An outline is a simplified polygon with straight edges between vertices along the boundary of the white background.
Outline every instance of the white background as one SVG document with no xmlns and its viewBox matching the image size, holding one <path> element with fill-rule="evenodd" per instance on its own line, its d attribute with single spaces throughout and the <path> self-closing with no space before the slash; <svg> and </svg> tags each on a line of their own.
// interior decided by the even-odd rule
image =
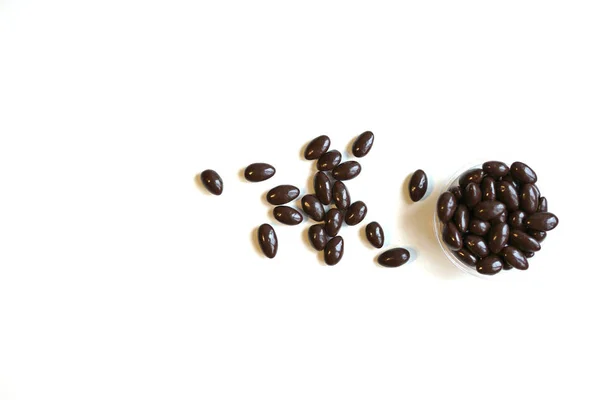
<svg viewBox="0 0 600 400">
<path fill-rule="evenodd" d="M 592 140 L 600 133 L 600 7 L 596 1 L 414 2 L 269 2 L 0 0 L 0 399 L 459 399 L 599 398 L 599 297 L 597 147 Z M 448 177 L 463 166 L 488 159 L 525 161 L 538 172 L 540 189 L 561 221 L 525 272 L 511 271 L 492 283 L 466 275 L 447 262 L 433 237 L 431 222 L 437 194 Z M 273 223 L 281 240 L 278 256 L 270 261 L 258 253 L 253 230 L 272 219 L 262 195 L 275 184 L 296 183 L 305 194 L 314 166 L 300 157 L 303 147 L 311 138 L 327 132 L 335 148 L 346 151 L 354 136 L 369 128 L 377 135 L 372 152 L 362 160 L 363 173 L 348 185 L 353 199 L 368 203 L 368 221 L 378 220 L 386 230 L 386 246 L 412 247 L 415 261 L 396 269 L 383 269 L 373 262 L 379 252 L 366 246 L 359 227 L 342 228 L 347 252 L 336 267 L 325 266 L 304 238 L 309 225 L 289 227 Z M 424 202 L 409 205 L 405 192 L 406 176 L 417 168 L 425 169 L 435 190 Z M 274 164 L 278 174 L 266 183 L 252 184 L 240 180 L 240 169 L 256 160 Z M 226 185 L 222 197 L 212 196 L 195 184 L 194 176 L 206 167 L 219 171 Z"/>
</svg>

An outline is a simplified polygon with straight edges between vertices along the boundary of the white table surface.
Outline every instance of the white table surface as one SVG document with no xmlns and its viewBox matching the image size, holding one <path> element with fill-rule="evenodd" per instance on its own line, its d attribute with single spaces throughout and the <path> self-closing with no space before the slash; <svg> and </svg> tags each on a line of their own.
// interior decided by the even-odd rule
<svg viewBox="0 0 600 400">
<path fill-rule="evenodd" d="M 599 314 L 597 139 L 600 129 L 600 10 L 597 2 L 424 2 L 351 4 L 347 2 L 155 2 L 128 0 L 101 2 L 0 0 L 0 399 L 441 399 L 598 398 Z M 447 178 L 463 165 L 491 159 L 526 162 L 538 172 L 541 192 L 560 219 L 526 272 L 510 271 L 491 283 L 460 272 L 446 260 L 434 238 L 431 225 L 436 199 Z M 375 132 L 375 147 L 361 162 L 364 171 L 348 185 L 353 200 L 364 200 L 369 209 L 366 221 L 379 220 L 386 232 L 385 247 L 402 246 L 413 248 L 414 261 L 395 270 L 378 267 L 374 261 L 379 252 L 365 245 L 360 226 L 342 228 L 346 254 L 336 267 L 325 266 L 306 240 L 307 223 L 293 228 L 274 223 L 263 196 L 274 184 L 295 184 L 308 193 L 314 166 L 301 158 L 302 147 L 316 135 L 329 134 L 334 148 L 347 152 L 353 138 L 366 129 Z M 280 240 L 278 256 L 271 261 L 258 253 L 253 231 L 263 222 L 273 223 Z M 418 205 L 407 202 L 406 177 L 418 167 L 426 171 L 434 191 Z M 250 162 L 269 162 L 278 169 L 274 179 L 258 184 L 245 183 L 239 172 Z M 217 170 L 224 179 L 224 195 L 213 197 L 195 184 L 194 176 L 207 167 Z"/>
</svg>

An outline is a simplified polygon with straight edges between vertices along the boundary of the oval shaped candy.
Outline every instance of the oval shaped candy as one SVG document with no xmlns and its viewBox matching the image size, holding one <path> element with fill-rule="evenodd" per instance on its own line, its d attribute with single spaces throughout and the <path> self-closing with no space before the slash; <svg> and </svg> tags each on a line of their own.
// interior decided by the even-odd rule
<svg viewBox="0 0 600 400">
<path fill-rule="evenodd" d="M 455 251 L 460 249 L 463 247 L 463 243 L 461 233 L 453 222 L 450 222 L 444 225 L 442 236 L 444 241 L 450 250 Z"/>
<path fill-rule="evenodd" d="M 367 207 L 365 203 L 361 201 L 357 201 L 352 203 L 346 212 L 345 217 L 345 221 L 347 225 L 352 226 L 356 225 L 362 221 L 365 217 L 367 213 Z"/>
<path fill-rule="evenodd" d="M 337 150 L 333 150 L 327 152 L 319 157 L 317 164 L 317 169 L 323 171 L 328 171 L 339 165 L 341 162 L 342 157 L 341 153 Z"/>
<path fill-rule="evenodd" d="M 328 150 L 331 142 L 329 137 L 326 135 L 321 135 L 312 140 L 307 146 L 304 155 L 307 160 L 313 160 L 317 159 Z"/>
<path fill-rule="evenodd" d="M 495 185 L 496 183 L 492 177 L 486 176 L 483 180 L 481 184 L 482 198 L 485 201 L 489 201 L 496 200 L 496 196 Z"/>
<path fill-rule="evenodd" d="M 514 230 L 510 232 L 510 239 L 509 241 L 512 245 L 525 252 L 535 252 L 541 249 L 539 242 L 529 235 L 522 231 Z"/>
<path fill-rule="evenodd" d="M 361 166 L 358 162 L 354 161 L 347 161 L 340 164 L 334 168 L 332 174 L 335 179 L 340 180 L 349 180 L 353 179 L 359 175 L 361 171 Z"/>
<path fill-rule="evenodd" d="M 496 255 L 491 255 L 478 261 L 476 269 L 479 273 L 489 275 L 493 275 L 499 272 L 503 269 L 503 263 L 501 259 Z"/>
<path fill-rule="evenodd" d="M 275 205 L 280 205 L 285 204 L 297 198 L 300 192 L 298 188 L 292 185 L 280 185 L 271 189 L 267 194 L 267 200 L 270 204 Z"/>
<path fill-rule="evenodd" d="M 426 193 L 428 184 L 427 176 L 423 170 L 420 169 L 414 172 L 409 182 L 409 195 L 412 201 L 416 202 L 422 199 Z"/>
<path fill-rule="evenodd" d="M 475 266 L 478 260 L 478 257 L 477 257 L 468 250 L 464 247 L 457 251 L 454 251 L 455 256 L 462 262 L 470 266 Z"/>
<path fill-rule="evenodd" d="M 465 187 L 463 194 L 463 201 L 467 207 L 472 208 L 481 201 L 482 197 L 482 192 L 480 188 L 479 184 L 472 182 Z"/>
<path fill-rule="evenodd" d="M 525 224 L 524 222 L 527 216 L 524 211 L 520 210 L 518 210 L 511 213 L 510 213 L 508 221 L 509 225 L 512 229 L 519 230 L 524 230 L 525 228 Z"/>
<path fill-rule="evenodd" d="M 460 201 L 462 199 L 463 195 L 463 189 L 459 186 L 454 186 L 448 190 L 455 196 L 455 197 L 457 201 Z"/>
<path fill-rule="evenodd" d="M 374 134 L 370 131 L 366 131 L 359 135 L 354 142 L 352 148 L 352 152 L 355 157 L 359 158 L 363 157 L 368 154 L 372 147 L 374 142 Z"/>
<path fill-rule="evenodd" d="M 531 184 L 525 184 L 521 187 L 520 202 L 519 200 L 520 209 L 524 211 L 528 214 L 532 214 L 536 212 L 538 208 L 539 202 L 539 193 L 535 185 Z"/>
<path fill-rule="evenodd" d="M 465 187 L 470 183 L 473 183 L 480 184 L 482 181 L 484 174 L 483 170 L 480 168 L 475 168 L 477 169 L 472 169 L 467 171 L 460 176 L 459 181 L 459 185 L 464 188 Z"/>
<path fill-rule="evenodd" d="M 265 256 L 271 259 L 275 257 L 278 249 L 278 240 L 274 229 L 271 225 L 267 224 L 262 224 L 258 229 L 258 241 L 261 248 Z"/>
<path fill-rule="evenodd" d="M 315 249 L 319 251 L 324 249 L 328 241 L 327 234 L 326 236 L 325 228 L 323 224 L 316 224 L 309 227 L 308 234 L 309 240 L 312 245 Z"/>
<path fill-rule="evenodd" d="M 523 253 L 514 246 L 508 246 L 503 249 L 502 254 L 505 263 L 515 268 L 520 270 L 524 270 L 528 269 L 528 263 L 527 259 Z"/>
<path fill-rule="evenodd" d="M 469 225 L 469 231 L 474 234 L 479 236 L 483 236 L 490 230 L 491 226 L 490 222 L 479 220 L 480 219 L 471 218 Z"/>
<path fill-rule="evenodd" d="M 341 210 L 345 210 L 351 205 L 351 200 L 349 192 L 346 186 L 343 182 L 339 181 L 335 181 L 333 185 L 333 197 L 336 207 Z"/>
<path fill-rule="evenodd" d="M 328 176 L 324 172 L 320 171 L 315 174 L 314 183 L 314 187 L 316 195 L 320 202 L 324 205 L 329 205 L 332 200 L 332 187 L 331 182 Z"/>
<path fill-rule="evenodd" d="M 326 245 L 324 251 L 324 258 L 327 265 L 336 265 L 341 259 L 343 255 L 344 251 L 344 242 L 342 236 L 336 236 L 329 241 Z"/>
<path fill-rule="evenodd" d="M 376 222 L 372 222 L 366 225 L 366 229 L 365 227 L 367 239 L 374 247 L 379 248 L 383 247 L 384 241 L 384 232 L 380 224 Z"/>
<path fill-rule="evenodd" d="M 537 176 L 535 172 L 527 165 L 521 162 L 515 162 L 511 165 L 510 172 L 512 177 L 517 181 L 523 184 L 530 183 L 535 183 L 537 180 Z"/>
<path fill-rule="evenodd" d="M 463 245 L 475 255 L 479 257 L 483 258 L 488 256 L 490 252 L 487 244 L 483 238 L 475 235 L 470 234 L 465 236 L 463 240 Z"/>
<path fill-rule="evenodd" d="M 538 212 L 546 212 L 548 211 L 548 207 L 547 200 L 545 197 L 540 197 L 539 201 Z"/>
<path fill-rule="evenodd" d="M 221 178 L 217 172 L 211 169 L 207 169 L 200 174 L 200 179 L 203 184 L 207 190 L 211 193 L 215 195 L 221 195 L 223 190 L 223 182 Z"/>
<path fill-rule="evenodd" d="M 490 176 L 496 179 L 502 178 L 508 174 L 510 169 L 505 163 L 497 161 L 487 161 L 482 166 L 483 171 Z"/>
<path fill-rule="evenodd" d="M 245 179 L 251 182 L 260 182 L 266 180 L 270 178 L 275 174 L 276 170 L 272 165 L 265 163 L 253 163 L 246 167 L 244 173 Z"/>
<path fill-rule="evenodd" d="M 459 231 L 463 233 L 467 232 L 469 228 L 470 213 L 467 207 L 463 204 L 459 204 L 454 214 L 453 219 Z"/>
<path fill-rule="evenodd" d="M 331 237 L 335 237 L 338 233 L 342 225 L 343 219 L 343 215 L 341 211 L 332 207 L 326 214 L 325 219 L 325 229 L 327 234 Z"/>
<path fill-rule="evenodd" d="M 276 220 L 284 224 L 289 225 L 297 225 L 303 221 L 303 218 L 301 213 L 295 209 L 291 207 L 287 206 L 278 206 L 273 209 L 273 214 Z"/>
<path fill-rule="evenodd" d="M 499 223 L 491 227 L 489 235 L 488 246 L 490 251 L 493 253 L 499 254 L 506 245 L 508 244 L 510 231 L 508 223 Z"/>
<path fill-rule="evenodd" d="M 542 231 L 549 231 L 553 229 L 558 225 L 559 221 L 557 217 L 553 213 L 545 212 L 538 212 L 528 217 L 525 222 L 525 226 L 529 229 L 532 229 Z"/>
<path fill-rule="evenodd" d="M 410 259 L 410 255 L 409 251 L 403 248 L 393 248 L 382 253 L 378 258 L 378 263 L 385 267 L 398 267 L 406 263 Z"/>
<path fill-rule="evenodd" d="M 533 237 L 538 243 L 542 243 L 545 239 L 547 236 L 547 232 L 545 231 L 541 231 L 529 229 L 526 233 Z"/>
<path fill-rule="evenodd" d="M 452 193 L 448 191 L 441 194 L 438 200 L 437 205 L 437 215 L 441 222 L 446 223 L 451 220 L 458 205 L 456 199 Z"/>
<path fill-rule="evenodd" d="M 496 198 L 505 204 L 508 211 L 514 211 L 519 209 L 519 195 L 517 190 L 515 186 L 510 182 L 504 180 L 497 182 L 496 193 Z"/>
<path fill-rule="evenodd" d="M 301 202 L 303 211 L 311 218 L 316 221 L 319 222 L 324 220 L 325 212 L 324 208 L 320 201 L 319 201 L 315 195 L 309 194 L 303 197 Z"/>
<path fill-rule="evenodd" d="M 472 216 L 476 218 L 484 221 L 488 221 L 495 218 L 500 216 L 504 212 L 506 211 L 506 206 L 502 203 L 498 201 L 485 201 L 479 203 L 474 207 Z"/>
</svg>

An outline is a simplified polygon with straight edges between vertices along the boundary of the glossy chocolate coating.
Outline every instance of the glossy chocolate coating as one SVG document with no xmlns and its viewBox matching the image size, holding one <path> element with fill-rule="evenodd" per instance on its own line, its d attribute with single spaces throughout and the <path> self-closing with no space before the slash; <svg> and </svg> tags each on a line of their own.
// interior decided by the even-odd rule
<svg viewBox="0 0 600 400">
<path fill-rule="evenodd" d="M 548 210 L 548 206 L 547 199 L 544 197 L 540 197 L 539 201 L 538 210 L 536 211 L 541 212 L 547 212 Z"/>
<path fill-rule="evenodd" d="M 535 183 L 537 180 L 537 176 L 535 172 L 527 165 L 521 162 L 515 162 L 511 165 L 510 172 L 512 177 L 517 181 L 523 184 L 528 183 Z"/>
<path fill-rule="evenodd" d="M 352 226 L 356 225 L 361 222 L 365 217 L 367 213 L 367 207 L 365 203 L 361 201 L 357 201 L 352 203 L 346 212 L 345 217 L 345 221 L 347 225 Z"/>
<path fill-rule="evenodd" d="M 532 214 L 536 212 L 538 208 L 539 202 L 539 192 L 536 187 L 532 184 L 525 184 L 521 187 L 520 202 L 520 209 L 524 211 L 528 214 Z"/>
<path fill-rule="evenodd" d="M 510 231 L 509 225 L 506 223 L 499 223 L 491 227 L 488 239 L 488 244 L 489 250 L 493 253 L 499 254 L 506 245 L 508 244 Z"/>
<path fill-rule="evenodd" d="M 462 200 L 467 207 L 472 208 L 481 201 L 482 197 L 482 192 L 478 183 L 470 182 L 465 188 L 463 194 L 463 198 Z"/>
<path fill-rule="evenodd" d="M 479 185 L 482 181 L 484 174 L 483 170 L 480 168 L 476 168 L 478 169 L 473 169 L 465 172 L 459 179 L 459 185 L 463 188 L 467 186 L 471 182 L 475 183 Z"/>
<path fill-rule="evenodd" d="M 524 254 L 526 258 L 530 258 L 534 257 L 535 253 L 536 252 L 532 252 L 531 251 L 527 252 L 523 252 L 523 254 Z"/>
<path fill-rule="evenodd" d="M 329 205 L 332 200 L 332 185 L 330 179 L 324 172 L 320 171 L 315 174 L 314 183 L 314 187 L 316 195 L 320 202 L 324 205 Z"/>
<path fill-rule="evenodd" d="M 347 161 L 340 164 L 334 168 L 332 174 L 335 179 L 340 180 L 349 180 L 353 179 L 360 174 L 361 170 L 361 166 L 358 162 L 354 161 Z"/>
<path fill-rule="evenodd" d="M 352 152 L 354 156 L 358 158 L 363 157 L 368 154 L 372 147 L 374 142 L 374 134 L 370 131 L 365 131 L 357 137 L 353 144 L 352 148 Z"/>
<path fill-rule="evenodd" d="M 497 179 L 501 178 L 505 176 L 509 173 L 509 167 L 505 163 L 497 161 L 489 161 L 482 164 L 482 168 L 485 173 L 494 178 Z"/>
<path fill-rule="evenodd" d="M 470 266 L 475 266 L 477 262 L 478 258 L 472 253 L 464 247 L 457 251 L 454 251 L 454 253 L 459 260 L 466 264 Z"/>
<path fill-rule="evenodd" d="M 310 242 L 315 249 L 319 251 L 324 249 L 328 241 L 328 239 L 325 230 L 324 224 L 315 224 L 310 227 L 308 231 L 308 237 Z"/>
<path fill-rule="evenodd" d="M 476 218 L 484 221 L 488 221 L 495 218 L 499 216 L 506 211 L 506 206 L 502 203 L 498 201 L 485 201 L 481 202 L 474 207 L 472 216 Z"/>
<path fill-rule="evenodd" d="M 324 255 L 325 261 L 327 265 L 336 265 L 341 259 L 343 255 L 344 251 L 344 242 L 342 236 L 336 236 L 330 240 L 326 245 L 324 250 L 325 254 Z"/>
<path fill-rule="evenodd" d="M 266 180 L 270 178 L 275 174 L 276 170 L 272 165 L 265 163 L 253 163 L 246 167 L 244 173 L 245 179 L 251 182 L 260 182 Z"/>
<path fill-rule="evenodd" d="M 333 237 L 337 235 L 342 225 L 343 219 L 343 213 L 339 210 L 335 208 L 331 208 L 326 214 L 325 219 L 325 229 L 327 234 L 331 237 Z"/>
<path fill-rule="evenodd" d="M 499 272 L 503 269 L 503 263 L 500 257 L 496 255 L 491 255 L 478 261 L 476 269 L 479 273 L 487 275 L 493 275 Z"/>
<path fill-rule="evenodd" d="M 490 230 L 491 226 L 490 222 L 479 220 L 480 219 L 471 218 L 469 225 L 469 232 L 479 236 L 484 236 Z"/>
<path fill-rule="evenodd" d="M 542 243 L 545 239 L 547 237 L 547 233 L 546 231 L 542 231 L 534 230 L 531 229 L 526 232 L 528 234 L 538 241 L 538 243 Z"/>
<path fill-rule="evenodd" d="M 346 186 L 343 182 L 339 181 L 335 181 L 333 185 L 333 196 L 336 207 L 341 210 L 345 210 L 351 205 L 351 200 L 349 192 Z"/>
<path fill-rule="evenodd" d="M 291 207 L 287 206 L 278 206 L 273 209 L 273 214 L 276 220 L 284 224 L 289 225 L 297 225 L 303 221 L 303 217 L 301 213 L 295 209 Z"/>
<path fill-rule="evenodd" d="M 553 229 L 558 225 L 559 221 L 557 217 L 553 213 L 545 212 L 539 212 L 529 216 L 525 221 L 525 225 L 528 229 L 532 229 L 542 231 L 549 231 Z"/>
<path fill-rule="evenodd" d="M 524 211 L 520 210 L 518 210 L 511 213 L 510 213 L 508 221 L 509 225 L 512 229 L 519 230 L 525 230 L 525 225 L 524 221 L 527 216 Z"/>
<path fill-rule="evenodd" d="M 479 236 L 470 234 L 463 238 L 463 245 L 476 256 L 483 258 L 488 256 L 490 252 L 487 244 L 483 238 Z"/>
<path fill-rule="evenodd" d="M 463 195 L 463 189 L 459 186 L 454 186 L 449 189 L 449 190 L 455 197 L 457 201 L 460 201 L 462 199 Z"/>
<path fill-rule="evenodd" d="M 497 200 L 505 204 L 508 211 L 514 211 L 519 209 L 519 195 L 517 190 L 515 186 L 511 182 L 503 181 L 498 181 L 496 187 L 496 194 Z"/>
<path fill-rule="evenodd" d="M 378 258 L 378 263 L 385 267 L 398 267 L 406 263 L 410 259 L 410 255 L 409 251 L 403 248 L 393 248 L 382 253 Z"/>
<path fill-rule="evenodd" d="M 448 191 L 441 194 L 438 200 L 437 205 L 437 213 L 438 217 L 443 223 L 447 223 L 451 220 L 458 205 L 456 199 L 452 193 Z"/>
<path fill-rule="evenodd" d="M 513 267 L 520 270 L 524 270 L 528 269 L 529 265 L 527 259 L 523 253 L 514 246 L 508 246 L 503 249 L 502 254 L 505 264 Z"/>
<path fill-rule="evenodd" d="M 520 184 L 513 179 L 511 175 L 508 175 L 504 177 L 499 181 L 510 183 L 514 188 L 518 190 L 520 186 Z"/>
<path fill-rule="evenodd" d="M 324 220 L 325 212 L 323 205 L 320 202 L 315 195 L 309 194 L 303 197 L 301 202 L 303 211 L 311 218 L 316 221 L 320 222 Z"/>
<path fill-rule="evenodd" d="M 450 223 L 445 224 L 443 230 L 442 236 L 444 241 L 450 250 L 456 251 L 462 248 L 463 246 L 462 236 L 456 225 L 452 222 L 448 222 Z"/>
<path fill-rule="evenodd" d="M 412 201 L 416 202 L 422 199 L 426 193 L 428 184 L 427 176 L 423 170 L 420 169 L 414 172 L 409 182 L 409 195 Z"/>
<path fill-rule="evenodd" d="M 271 258 L 275 258 L 278 248 L 278 240 L 274 229 L 271 225 L 267 224 L 262 224 L 258 229 L 258 241 L 261 248 L 266 257 Z"/>
<path fill-rule="evenodd" d="M 270 204 L 275 205 L 280 205 L 285 204 L 297 198 L 300 192 L 298 188 L 292 185 L 280 185 L 271 189 L 267 194 L 267 200 Z"/>
<path fill-rule="evenodd" d="M 496 200 L 496 193 L 495 186 L 496 182 L 495 181 L 492 177 L 486 176 L 483 180 L 481 184 L 481 189 L 483 197 L 481 198 L 485 201 L 489 201 Z"/>
<path fill-rule="evenodd" d="M 383 247 L 384 241 L 384 232 L 380 224 L 376 222 L 372 222 L 368 224 L 365 229 L 366 231 L 366 236 L 368 240 L 374 247 L 379 248 Z"/>
<path fill-rule="evenodd" d="M 337 150 L 332 150 L 324 154 L 319 158 L 317 162 L 317 166 L 318 170 L 324 171 L 328 171 L 339 165 L 341 163 L 342 157 L 341 153 Z"/>
<path fill-rule="evenodd" d="M 313 160 L 317 159 L 328 150 L 331 142 L 329 137 L 325 135 L 320 135 L 322 136 L 317 137 L 310 142 L 307 146 L 304 155 L 307 160 Z"/>
<path fill-rule="evenodd" d="M 469 228 L 470 217 L 470 213 L 467 207 L 463 204 L 459 204 L 454 214 L 453 219 L 459 231 L 463 233 L 467 232 Z"/>
<path fill-rule="evenodd" d="M 522 231 L 514 230 L 510 232 L 510 241 L 509 239 L 510 244 L 525 252 L 531 252 L 529 251 L 535 252 L 541 249 L 539 242 L 529 235 Z"/>
<path fill-rule="evenodd" d="M 490 220 L 489 221 L 491 224 L 493 226 L 500 223 L 504 223 L 507 222 L 508 216 L 508 212 L 505 210 L 497 217 Z"/>
<path fill-rule="evenodd" d="M 215 195 L 221 195 L 223 188 L 223 182 L 221 178 L 217 172 L 213 170 L 207 169 L 200 174 L 200 179 L 203 184 L 207 190 L 211 193 Z"/>
</svg>

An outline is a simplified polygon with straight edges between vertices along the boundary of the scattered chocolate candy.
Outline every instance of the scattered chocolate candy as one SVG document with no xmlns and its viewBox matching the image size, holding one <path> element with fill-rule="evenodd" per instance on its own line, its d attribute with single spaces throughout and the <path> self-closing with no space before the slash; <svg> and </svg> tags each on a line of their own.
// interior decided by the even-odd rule
<svg viewBox="0 0 600 400">
<path fill-rule="evenodd" d="M 333 196 L 336 207 L 341 210 L 346 210 L 350 206 L 351 202 L 350 195 L 346 186 L 342 181 L 336 181 L 333 186 Z"/>
<path fill-rule="evenodd" d="M 361 166 L 358 162 L 354 161 L 347 161 L 340 164 L 334 168 L 332 174 L 335 179 L 343 181 L 345 180 L 349 180 L 353 179 L 359 175 L 361 171 Z"/>
<path fill-rule="evenodd" d="M 393 248 L 382 253 L 378 258 L 378 263 L 385 267 L 397 267 L 402 265 L 406 263 L 410 258 L 410 254 L 407 249 L 401 248 Z"/>
<path fill-rule="evenodd" d="M 324 205 L 329 205 L 332 201 L 332 185 L 330 179 L 324 172 L 320 171 L 315 174 L 314 183 L 314 187 L 316 195 L 320 202 Z"/>
<path fill-rule="evenodd" d="M 331 208 L 326 214 L 325 219 L 325 230 L 327 234 L 331 237 L 333 237 L 337 235 L 342 226 L 343 219 L 343 215 L 341 211 L 335 208 Z"/>
<path fill-rule="evenodd" d="M 275 174 L 276 170 L 272 165 L 265 163 L 253 163 L 248 166 L 244 171 L 244 175 L 247 180 L 251 182 L 260 182 L 266 180 L 270 178 Z"/>
<path fill-rule="evenodd" d="M 422 199 L 426 193 L 428 186 L 428 182 L 426 174 L 423 170 L 420 169 L 414 172 L 409 182 L 409 195 L 412 201 L 416 202 Z"/>
<path fill-rule="evenodd" d="M 352 226 L 356 225 L 361 222 L 365 217 L 367 213 L 367 207 L 365 203 L 361 201 L 357 201 L 352 203 L 346 212 L 345 217 L 345 221 L 347 225 Z"/>
<path fill-rule="evenodd" d="M 467 171 L 460 176 L 458 186 L 453 186 L 439 197 L 437 207 L 437 215 L 442 227 L 440 234 L 444 244 L 463 264 L 474 267 L 479 273 L 493 275 L 504 269 L 528 269 L 529 265 L 527 259 L 533 257 L 535 253 L 541 249 L 540 243 L 547 237 L 547 232 L 558 226 L 558 219 L 554 214 L 547 212 L 547 202 L 536 185 L 537 175 L 530 167 L 521 162 L 514 162 L 509 169 L 507 164 L 497 161 L 490 161 L 483 164 L 481 168 L 475 168 Z"/>
<path fill-rule="evenodd" d="M 290 185 L 280 185 L 271 189 L 267 194 L 267 200 L 270 204 L 275 205 L 282 205 L 287 203 L 297 198 L 300 192 L 298 188 L 294 186 Z"/>
<path fill-rule="evenodd" d="M 328 171 L 339 165 L 341 162 L 342 157 L 341 153 L 337 150 L 332 150 L 320 156 L 317 162 L 317 169 L 321 171 Z"/>
<path fill-rule="evenodd" d="M 329 137 L 325 135 L 321 135 L 310 142 L 307 146 L 304 155 L 307 160 L 313 160 L 317 159 L 326 152 L 328 151 L 331 142 Z"/>
<path fill-rule="evenodd" d="M 309 240 L 313 247 L 318 251 L 320 251 L 324 249 L 328 241 L 327 234 L 326 236 L 325 228 L 324 224 L 316 224 L 309 227 L 308 234 Z"/>
<path fill-rule="evenodd" d="M 207 169 L 200 174 L 201 181 L 207 190 L 211 193 L 215 195 L 221 195 L 223 190 L 223 182 L 221 178 L 217 172 L 211 169 Z"/>
<path fill-rule="evenodd" d="M 258 229 L 258 241 L 261 248 L 266 257 L 270 258 L 274 258 L 277 252 L 278 248 L 278 242 L 277 237 L 275 231 L 271 225 L 267 224 L 262 224 Z"/>
<path fill-rule="evenodd" d="M 325 212 L 323 205 L 320 202 L 315 195 L 309 194 L 303 197 L 301 202 L 303 211 L 311 218 L 316 221 L 320 222 L 324 220 Z"/>
<path fill-rule="evenodd" d="M 368 154 L 371 149 L 373 145 L 374 139 L 374 135 L 371 131 L 367 131 L 360 134 L 354 142 L 352 148 L 352 152 L 355 157 L 359 158 L 363 157 Z"/>
<path fill-rule="evenodd" d="M 384 232 L 381 226 L 378 222 L 372 222 L 366 225 L 366 232 L 367 240 L 376 248 L 381 248 L 384 243 Z"/>
<path fill-rule="evenodd" d="M 344 242 L 342 236 L 336 236 L 329 241 L 326 245 L 324 251 L 324 258 L 327 265 L 336 265 L 341 259 L 343 255 L 344 251 Z"/>
<path fill-rule="evenodd" d="M 289 225 L 297 225 L 303 221 L 303 218 L 301 213 L 295 209 L 291 207 L 287 206 L 278 206 L 273 209 L 273 214 L 276 220 L 284 224 Z"/>
</svg>

